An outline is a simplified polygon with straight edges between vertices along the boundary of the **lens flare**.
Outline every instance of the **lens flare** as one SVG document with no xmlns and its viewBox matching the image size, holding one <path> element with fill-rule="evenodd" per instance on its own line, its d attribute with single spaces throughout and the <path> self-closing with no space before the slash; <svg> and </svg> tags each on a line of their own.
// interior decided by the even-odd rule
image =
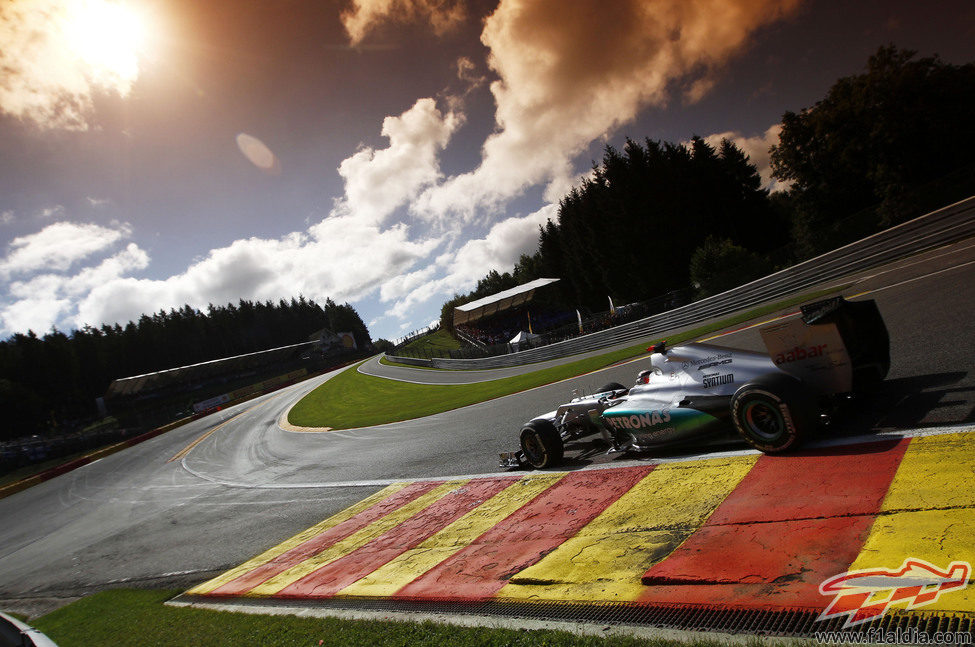
<svg viewBox="0 0 975 647">
<path fill-rule="evenodd" d="M 273 152 L 259 139 L 246 133 L 239 133 L 236 138 L 237 145 L 241 152 L 250 162 L 263 171 L 273 175 L 280 174 L 280 162 Z"/>
</svg>

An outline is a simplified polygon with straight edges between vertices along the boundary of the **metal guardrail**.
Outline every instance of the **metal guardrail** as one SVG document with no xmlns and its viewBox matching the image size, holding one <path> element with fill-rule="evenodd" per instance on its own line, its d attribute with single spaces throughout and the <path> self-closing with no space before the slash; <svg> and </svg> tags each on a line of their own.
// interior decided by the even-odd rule
<svg viewBox="0 0 975 647">
<path fill-rule="evenodd" d="M 41 632 L 11 616 L 0 612 L 0 647 L 58 647 L 53 641 Z"/>
<path fill-rule="evenodd" d="M 616 327 L 565 341 L 506 355 L 476 359 L 451 360 L 445 359 L 420 360 L 390 356 L 391 361 L 449 369 L 473 370 L 516 366 L 565 357 L 606 347 L 735 312 L 789 295 L 818 284 L 872 268 L 891 261 L 970 237 L 975 236 L 975 196 L 872 235 L 806 261 L 730 290 L 669 311 Z"/>
<path fill-rule="evenodd" d="M 468 335 L 459 329 L 455 329 L 454 333 L 457 337 L 466 342 L 472 346 L 483 350 L 487 348 L 486 344 L 472 336 Z"/>
<path fill-rule="evenodd" d="M 412 331 L 409 333 L 392 341 L 394 349 L 405 345 L 417 338 L 434 331 L 439 328 L 439 322 L 436 322 L 423 328 Z"/>
</svg>

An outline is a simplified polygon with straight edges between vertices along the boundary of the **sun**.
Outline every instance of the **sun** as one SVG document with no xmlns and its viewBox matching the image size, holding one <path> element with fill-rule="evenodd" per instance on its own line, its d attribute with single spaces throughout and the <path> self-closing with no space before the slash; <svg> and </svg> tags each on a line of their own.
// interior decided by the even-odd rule
<svg viewBox="0 0 975 647">
<path fill-rule="evenodd" d="M 61 31 L 64 37 L 64 43 L 94 82 L 100 85 L 118 88 L 124 95 L 139 75 L 139 62 L 148 42 L 148 27 L 145 17 L 134 5 L 106 0 L 70 0 L 63 5 Z"/>
</svg>

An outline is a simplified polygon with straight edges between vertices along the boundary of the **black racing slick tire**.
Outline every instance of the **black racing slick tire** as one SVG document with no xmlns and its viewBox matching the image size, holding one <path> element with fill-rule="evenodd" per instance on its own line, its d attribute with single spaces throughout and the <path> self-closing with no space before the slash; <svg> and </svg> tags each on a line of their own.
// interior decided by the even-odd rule
<svg viewBox="0 0 975 647">
<path fill-rule="evenodd" d="M 767 454 L 782 453 L 797 448 L 812 431 L 816 418 L 816 405 L 814 397 L 798 380 L 786 375 L 772 375 L 749 383 L 741 387 L 732 397 L 731 406 L 732 419 L 739 434 L 749 445 Z"/>
<path fill-rule="evenodd" d="M 541 469 L 556 466 L 562 462 L 564 451 L 563 441 L 558 431 L 552 422 L 545 420 L 536 420 L 526 424 L 522 429 L 520 439 L 521 449 L 528 464 L 537 469 Z"/>
<path fill-rule="evenodd" d="M 601 393 L 609 391 L 624 390 L 627 388 L 621 384 L 614 382 L 610 383 L 606 384 L 599 388 L 595 393 Z"/>
</svg>

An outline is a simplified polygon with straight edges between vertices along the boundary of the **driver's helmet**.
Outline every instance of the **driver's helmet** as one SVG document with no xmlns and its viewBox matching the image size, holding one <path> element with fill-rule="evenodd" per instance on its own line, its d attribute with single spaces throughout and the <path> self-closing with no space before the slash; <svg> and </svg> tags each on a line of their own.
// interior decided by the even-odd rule
<svg viewBox="0 0 975 647">
<path fill-rule="evenodd" d="M 650 376 L 652 375 L 653 371 L 648 369 L 649 370 L 644 370 L 639 373 L 637 379 L 637 384 L 648 384 L 650 380 Z"/>
<path fill-rule="evenodd" d="M 665 373 L 668 369 L 666 365 L 667 359 L 663 354 L 654 353 L 650 359 L 651 368 L 653 372 L 659 375 Z"/>
</svg>

